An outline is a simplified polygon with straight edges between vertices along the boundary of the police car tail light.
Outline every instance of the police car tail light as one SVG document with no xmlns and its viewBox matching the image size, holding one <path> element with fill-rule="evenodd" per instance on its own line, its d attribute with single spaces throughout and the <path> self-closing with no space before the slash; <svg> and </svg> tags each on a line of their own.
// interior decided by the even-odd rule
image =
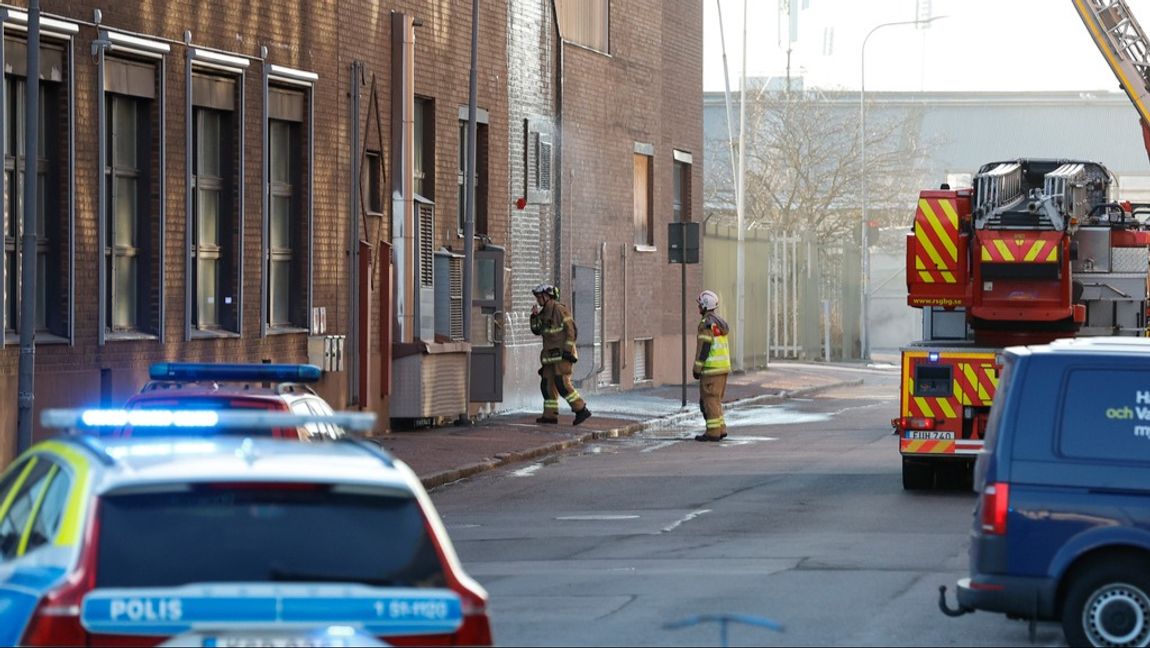
<svg viewBox="0 0 1150 648">
<path fill-rule="evenodd" d="M 982 495 L 981 508 L 981 528 L 984 533 L 990 535 L 1005 535 L 1009 506 L 1009 483 L 996 482 L 986 486 Z"/>
<path fill-rule="evenodd" d="M 20 645 L 41 646 L 88 645 L 90 637 L 81 623 L 80 616 L 83 597 L 94 588 L 96 559 L 95 541 L 98 524 L 93 514 L 93 521 L 83 544 L 77 566 L 60 585 L 44 594 L 37 605 L 36 609 L 29 621 Z"/>
<path fill-rule="evenodd" d="M 489 620 L 486 608 L 486 597 L 472 591 L 461 585 L 456 591 L 460 594 L 462 601 L 463 623 L 454 636 L 456 645 L 474 645 L 479 646 L 492 645 L 492 638 Z"/>
</svg>

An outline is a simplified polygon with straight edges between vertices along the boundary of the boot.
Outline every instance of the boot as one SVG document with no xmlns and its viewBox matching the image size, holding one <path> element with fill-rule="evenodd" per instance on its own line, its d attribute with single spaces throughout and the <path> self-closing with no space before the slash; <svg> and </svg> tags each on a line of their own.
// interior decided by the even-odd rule
<svg viewBox="0 0 1150 648">
<path fill-rule="evenodd" d="M 559 419 L 555 418 L 550 418 L 543 416 L 536 418 L 536 423 L 541 424 L 557 424 Z"/>
<path fill-rule="evenodd" d="M 590 418 L 592 414 L 588 408 L 585 405 L 583 409 L 575 413 L 575 417 L 573 425 L 578 425 Z"/>
<path fill-rule="evenodd" d="M 727 436 L 726 433 L 722 433 L 721 436 L 712 436 L 705 433 L 703 434 L 699 434 L 694 437 L 695 441 L 706 442 L 718 442 Z"/>
</svg>

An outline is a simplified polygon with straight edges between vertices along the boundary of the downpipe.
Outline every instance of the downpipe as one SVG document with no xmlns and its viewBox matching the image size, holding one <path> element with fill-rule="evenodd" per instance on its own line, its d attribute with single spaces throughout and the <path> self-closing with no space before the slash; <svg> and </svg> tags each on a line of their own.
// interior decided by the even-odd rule
<svg viewBox="0 0 1150 648">
<path fill-rule="evenodd" d="M 976 611 L 972 608 L 961 606 L 951 608 L 948 603 L 946 597 L 947 586 L 943 585 L 939 587 L 939 594 L 938 605 L 941 612 L 949 617 L 960 617 Z"/>
</svg>

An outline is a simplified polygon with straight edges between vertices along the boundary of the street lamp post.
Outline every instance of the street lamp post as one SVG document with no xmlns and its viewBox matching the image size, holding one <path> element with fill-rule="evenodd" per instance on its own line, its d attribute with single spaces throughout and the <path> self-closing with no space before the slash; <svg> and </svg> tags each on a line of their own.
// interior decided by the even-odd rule
<svg viewBox="0 0 1150 648">
<path fill-rule="evenodd" d="M 869 320 L 869 285 L 870 263 L 867 210 L 866 132 L 865 85 L 865 54 L 867 42 L 876 31 L 886 27 L 928 24 L 947 16 L 935 16 L 927 19 L 882 23 L 872 28 L 865 36 L 860 50 L 860 127 L 859 131 L 860 145 L 860 188 L 861 234 L 860 239 L 862 247 L 860 336 L 862 361 L 866 362 L 870 360 Z"/>
</svg>

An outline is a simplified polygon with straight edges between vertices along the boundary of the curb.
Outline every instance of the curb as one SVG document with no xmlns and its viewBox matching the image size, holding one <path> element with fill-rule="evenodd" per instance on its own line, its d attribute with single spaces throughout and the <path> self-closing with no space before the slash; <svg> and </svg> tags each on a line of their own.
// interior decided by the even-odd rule
<svg viewBox="0 0 1150 648">
<path fill-rule="evenodd" d="M 509 464 L 522 462 L 562 452 L 601 439 L 628 437 L 645 430 L 672 427 L 696 416 L 699 412 L 693 410 L 673 413 L 645 421 L 609 429 L 590 431 L 577 437 L 551 443 L 524 450 L 498 454 L 491 459 L 419 477 L 423 485 L 428 490 L 477 475 Z M 733 409 L 813 395 L 823 391 L 842 387 L 862 385 L 863 378 L 817 386 L 750 397 L 724 404 L 724 409 Z"/>
</svg>

